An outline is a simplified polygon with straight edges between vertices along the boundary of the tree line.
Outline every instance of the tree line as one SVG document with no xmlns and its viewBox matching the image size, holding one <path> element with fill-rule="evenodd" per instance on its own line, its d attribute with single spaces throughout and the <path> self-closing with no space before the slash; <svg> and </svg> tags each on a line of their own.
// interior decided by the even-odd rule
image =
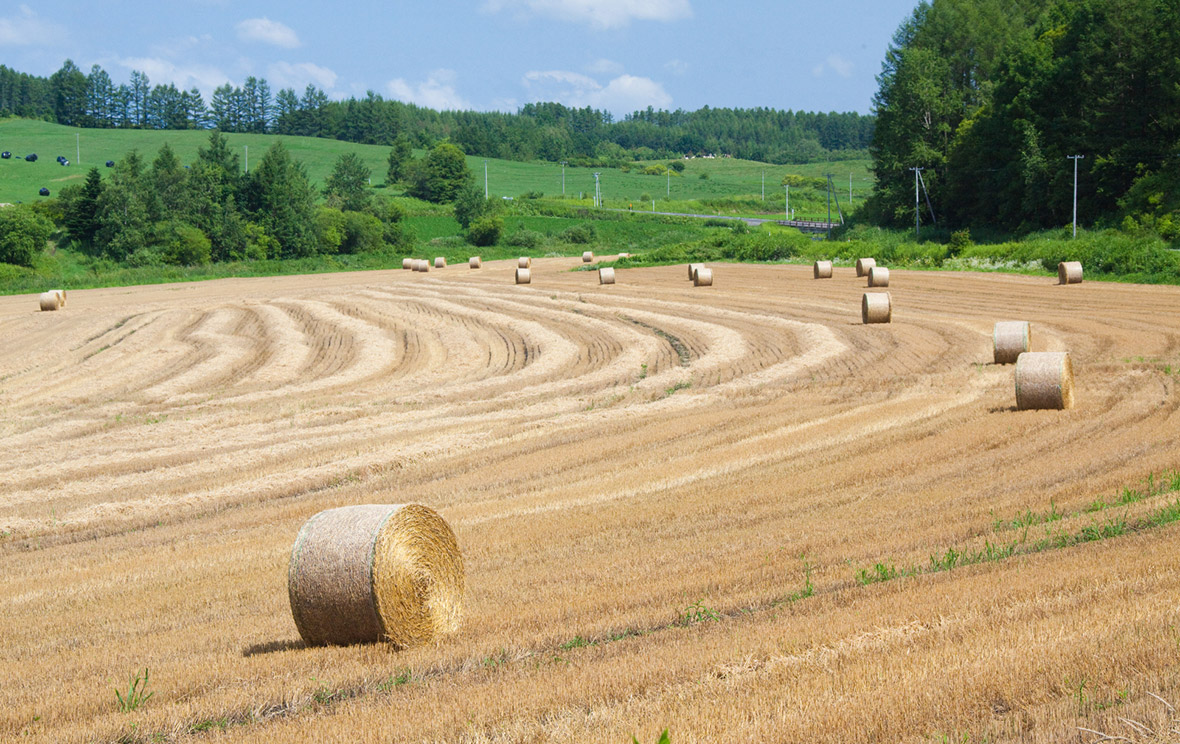
<svg viewBox="0 0 1180 744">
<path fill-rule="evenodd" d="M 984 226 L 1024 232 L 1068 224 L 1072 218 L 1075 162 L 1078 170 L 1077 220 L 1082 223 L 1151 230 L 1170 240 L 1180 237 L 1180 23 L 1180 0 L 935 0 L 921 3 L 897 31 L 882 67 L 874 106 L 877 119 L 871 150 L 877 179 L 874 194 L 866 205 L 871 220 L 894 225 L 915 224 L 915 166 L 931 198 L 917 209 L 927 225 L 932 211 L 947 226 Z"/>
<path fill-rule="evenodd" d="M 851 113 L 794 112 L 766 108 L 740 109 L 706 107 L 696 111 L 643 109 L 616 121 L 610 113 L 589 107 L 573 108 L 557 103 L 529 103 L 515 112 L 437 111 L 374 94 L 335 102 L 313 84 L 300 93 L 288 87 L 274 92 L 264 78 L 248 77 L 241 86 L 222 84 L 206 102 L 199 89 L 181 90 L 170 84 L 153 85 L 146 74 L 134 70 L 126 83 L 118 84 L 97 64 L 86 74 L 68 59 L 48 78 L 27 75 L 0 64 L 0 114 L 50 120 L 65 125 L 96 128 L 206 129 L 320 137 L 367 144 L 390 145 L 401 135 L 420 148 L 448 139 L 472 155 L 520 160 L 565 160 L 582 163 L 636 159 L 662 159 L 694 154 L 726 155 L 775 163 L 795 163 L 864 156 L 873 137 L 874 117 Z"/>
</svg>

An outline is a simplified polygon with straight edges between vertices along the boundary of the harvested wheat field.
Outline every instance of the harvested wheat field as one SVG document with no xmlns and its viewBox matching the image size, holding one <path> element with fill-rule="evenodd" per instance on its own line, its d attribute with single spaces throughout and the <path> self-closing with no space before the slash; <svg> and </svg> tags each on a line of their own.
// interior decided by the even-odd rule
<svg viewBox="0 0 1180 744">
<path fill-rule="evenodd" d="M 810 266 L 713 266 L 721 281 L 704 294 L 684 279 L 684 266 L 619 270 L 620 284 L 603 288 L 578 258 L 534 260 L 530 286 L 513 285 L 514 261 L 488 261 L 481 272 L 376 272 L 79 291 L 62 312 L 40 313 L 35 296 L 0 298 L 0 598 L 0 740 L 59 742 L 250 741 L 654 742 L 666 727 L 673 741 L 1098 741 L 1097 731 L 1137 741 L 1174 738 L 1180 694 L 1180 510 L 1170 469 L 1179 466 L 1180 289 L 989 274 L 894 272 L 892 323 L 861 325 L 862 282 L 848 266 L 815 283 Z M 305 648 L 290 613 L 286 573 L 296 533 L 314 513 L 345 505 L 424 503 L 452 526 L 467 571 L 463 621 L 457 632 L 400 652 L 385 644 Z M 1074 366 L 1074 409 L 1016 411 L 1012 365 L 993 365 L 993 325 L 1015 317 L 1035 325 L 1033 351 L 1069 351 Z"/>
</svg>

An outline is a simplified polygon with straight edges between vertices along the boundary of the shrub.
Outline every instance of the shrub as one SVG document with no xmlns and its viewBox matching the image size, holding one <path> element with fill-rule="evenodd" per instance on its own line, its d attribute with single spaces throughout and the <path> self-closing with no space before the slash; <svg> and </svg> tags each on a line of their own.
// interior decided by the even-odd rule
<svg viewBox="0 0 1180 744">
<path fill-rule="evenodd" d="M 653 164 L 646 167 L 642 170 L 642 175 L 664 176 L 668 171 L 667 167 L 661 164 Z"/>
<path fill-rule="evenodd" d="M 31 266 L 35 255 L 43 248 L 53 232 L 53 225 L 49 220 L 28 207 L 22 206 L 0 208 L 0 262 L 23 266 Z"/>
<path fill-rule="evenodd" d="M 344 213 L 343 233 L 338 252 L 353 254 L 375 251 L 382 247 L 384 227 L 379 219 L 368 213 L 350 211 Z"/>
<path fill-rule="evenodd" d="M 973 245 L 970 235 L 970 231 L 968 229 L 952 232 L 948 246 L 947 253 L 949 257 L 957 257 L 964 249 Z"/>
<path fill-rule="evenodd" d="M 684 162 L 680 160 L 672 161 L 667 164 L 667 168 L 668 168 L 682 174 L 686 167 Z"/>
<path fill-rule="evenodd" d="M 185 223 L 171 222 L 163 230 L 160 255 L 163 262 L 174 265 L 189 266 L 204 265 L 211 260 L 211 242 L 207 235 L 199 229 Z"/>
<path fill-rule="evenodd" d="M 485 216 L 471 223 L 467 232 L 467 239 L 472 245 L 484 247 L 494 245 L 498 242 L 503 230 L 503 222 L 498 216 Z"/>
<path fill-rule="evenodd" d="M 588 244 L 594 241 L 596 237 L 596 231 L 593 225 L 589 223 L 582 223 L 570 227 L 563 231 L 559 236 L 564 242 L 576 244 Z"/>
<path fill-rule="evenodd" d="M 539 232 L 527 229 L 518 229 L 507 237 L 505 241 L 508 245 L 526 248 L 535 248 L 541 245 L 544 241 L 544 236 Z"/>
</svg>

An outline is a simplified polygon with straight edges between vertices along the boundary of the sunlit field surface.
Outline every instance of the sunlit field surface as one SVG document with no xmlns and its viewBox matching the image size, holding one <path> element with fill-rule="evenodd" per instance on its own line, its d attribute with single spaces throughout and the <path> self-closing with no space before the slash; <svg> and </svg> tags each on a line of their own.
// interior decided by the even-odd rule
<svg viewBox="0 0 1180 744">
<path fill-rule="evenodd" d="M 693 289 L 684 266 L 619 270 L 617 285 L 602 288 L 577 258 L 534 258 L 532 285 L 515 287 L 507 260 L 430 272 L 382 271 L 73 291 L 61 312 L 38 312 L 35 295 L 0 297 L 0 740 L 49 742 L 258 741 L 654 742 L 665 728 L 673 741 L 1097 741 L 1085 728 L 1146 742 L 1123 718 L 1164 734 L 1178 725 L 1164 702 L 1180 706 L 1180 525 L 1172 469 L 1179 466 L 1180 288 L 1094 283 L 1057 287 L 1049 277 L 893 271 L 893 323 L 861 325 L 862 279 L 840 266 L 831 280 L 813 281 L 810 267 L 714 265 L 714 287 Z M 429 504 L 453 526 L 467 566 L 466 618 L 459 633 L 402 653 L 384 645 L 304 648 L 287 605 L 287 562 L 298 527 L 319 510 L 353 503 Z M 994 321 L 1031 320 L 1034 349 L 1072 352 L 1079 405 L 1068 411 L 1015 411 L 1013 369 L 991 364 Z M 125 701 L 137 675 L 148 698 L 135 706 Z"/>
</svg>

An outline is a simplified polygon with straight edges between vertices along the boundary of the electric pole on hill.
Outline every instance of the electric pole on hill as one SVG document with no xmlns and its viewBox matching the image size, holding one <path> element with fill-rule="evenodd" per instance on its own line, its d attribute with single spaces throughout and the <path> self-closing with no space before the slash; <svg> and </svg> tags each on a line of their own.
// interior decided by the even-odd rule
<svg viewBox="0 0 1180 744">
<path fill-rule="evenodd" d="M 486 159 L 483 161 L 485 173 L 485 200 L 488 200 L 489 196 L 488 185 L 488 162 Z"/>
<path fill-rule="evenodd" d="M 1073 155 L 1066 158 L 1074 161 L 1074 174 L 1073 197 L 1073 217 L 1072 221 L 1073 227 L 1073 238 L 1076 238 L 1077 206 L 1077 192 L 1078 170 L 1078 160 L 1084 159 L 1085 155 Z"/>
<path fill-rule="evenodd" d="M 827 240 L 831 240 L 831 212 L 832 182 L 832 174 L 825 174 L 827 179 Z"/>
<path fill-rule="evenodd" d="M 919 195 L 919 182 L 920 172 L 925 168 L 913 167 L 909 169 L 915 173 L 915 235 L 917 240 L 920 235 L 920 218 Z"/>
</svg>

